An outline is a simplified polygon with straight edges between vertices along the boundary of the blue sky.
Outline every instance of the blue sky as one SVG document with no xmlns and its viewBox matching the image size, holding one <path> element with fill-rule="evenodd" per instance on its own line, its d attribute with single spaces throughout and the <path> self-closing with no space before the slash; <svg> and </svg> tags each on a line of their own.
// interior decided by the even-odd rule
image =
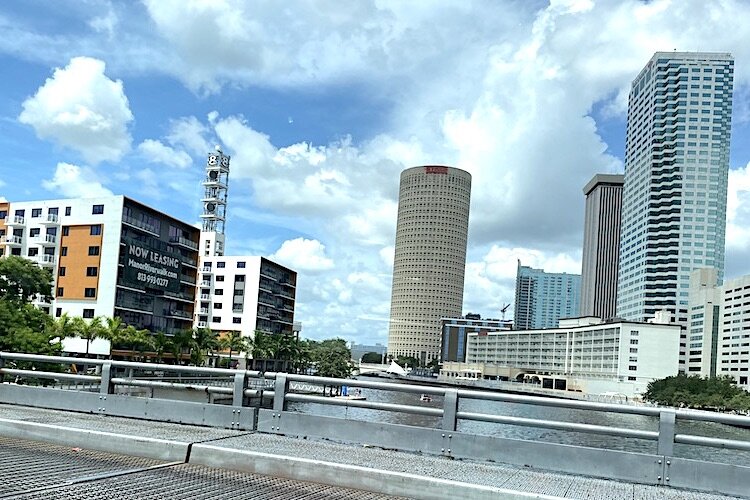
<svg viewBox="0 0 750 500">
<path fill-rule="evenodd" d="M 727 277 L 750 273 L 750 152 L 749 133 L 750 27 L 750 4 L 741 1 L 611 0 L 408 2 L 377 0 L 342 4 L 320 0 L 307 2 L 147 0 L 140 2 L 11 0 L 0 3 L 0 150 L 0 196 L 13 201 L 105 193 L 126 194 L 187 221 L 198 221 L 204 156 L 217 143 L 232 157 L 228 223 L 229 253 L 262 254 L 300 271 L 297 316 L 303 323 L 303 334 L 315 338 L 339 336 L 359 342 L 386 342 L 399 172 L 413 165 L 448 164 L 470 171 L 474 177 L 464 309 L 495 318 L 503 304 L 512 302 L 516 260 L 551 271 L 580 272 L 583 211 L 582 186 L 597 172 L 621 172 L 628 85 L 656 50 L 708 50 L 732 52 L 736 60 L 734 112 L 727 236 Z"/>
</svg>

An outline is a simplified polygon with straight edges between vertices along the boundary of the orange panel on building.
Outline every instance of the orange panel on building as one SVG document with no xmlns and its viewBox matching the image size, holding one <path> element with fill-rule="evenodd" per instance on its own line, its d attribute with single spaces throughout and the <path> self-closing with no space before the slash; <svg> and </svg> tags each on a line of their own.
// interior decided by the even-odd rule
<svg viewBox="0 0 750 500">
<path fill-rule="evenodd" d="M 102 224 L 88 225 L 63 226 L 62 230 L 63 234 L 61 238 L 61 255 L 59 261 L 57 287 L 63 289 L 63 295 L 57 294 L 57 300 L 73 299 L 78 300 L 84 299 L 96 300 L 98 293 L 98 288 L 100 261 L 104 228 Z M 94 288 L 97 294 L 93 297 L 85 297 L 85 288 Z M 88 267 L 96 267 L 96 276 L 87 276 Z M 92 246 L 98 248 L 96 255 L 90 255 L 89 250 Z M 100 227 L 99 234 L 92 234 L 92 227 Z M 61 272 L 62 268 L 66 269 Z"/>
</svg>

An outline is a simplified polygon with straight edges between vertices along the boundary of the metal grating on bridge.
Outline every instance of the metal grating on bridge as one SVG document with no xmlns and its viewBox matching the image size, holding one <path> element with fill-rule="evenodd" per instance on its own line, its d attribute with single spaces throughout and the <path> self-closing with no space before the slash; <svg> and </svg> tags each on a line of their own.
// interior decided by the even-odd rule
<svg viewBox="0 0 750 500">
<path fill-rule="evenodd" d="M 132 500 L 151 499 L 272 499 L 276 500 L 325 499 L 375 500 L 397 498 L 367 492 L 321 484 L 184 464 L 166 463 L 155 460 L 77 449 L 37 442 L 0 438 L 0 498 L 4 500 L 92 499 Z"/>
</svg>

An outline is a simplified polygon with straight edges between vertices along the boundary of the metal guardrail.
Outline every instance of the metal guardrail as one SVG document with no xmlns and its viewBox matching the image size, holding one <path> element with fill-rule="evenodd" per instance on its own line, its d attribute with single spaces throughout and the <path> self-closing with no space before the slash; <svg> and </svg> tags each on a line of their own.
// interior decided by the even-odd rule
<svg viewBox="0 0 750 500">
<path fill-rule="evenodd" d="M 750 417 L 667 408 L 646 407 L 410 384 L 228 369 L 36 355 L 0 352 L 0 378 L 6 376 L 89 384 L 89 391 L 5 384 L 0 385 L 0 402 L 24 405 L 281 434 L 319 437 L 446 456 L 535 466 L 542 469 L 736 495 L 746 495 L 750 490 L 750 464 L 728 464 L 676 457 L 674 450 L 675 443 L 750 452 L 750 441 L 744 441 L 676 433 L 677 420 L 706 421 L 750 428 Z M 636 415 L 658 418 L 658 431 L 461 411 L 459 401 L 482 400 L 588 411 Z M 656 453 L 633 452 L 473 434 L 459 431 L 459 421 L 474 421 L 602 435 L 656 442 Z M 435 417 L 439 419 L 439 429 L 323 416 L 287 410 L 288 402 L 314 403 Z M 440 396 L 444 399 L 441 408 L 328 397 L 318 389 L 344 386 L 356 388 Z M 231 404 L 215 404 L 145 398 L 116 393 L 115 387 L 133 387 L 201 392 L 231 398 Z M 7 365 L 11 361 L 60 364 L 84 364 L 96 367 L 98 374 L 90 375 L 12 368 Z M 135 377 L 135 371 L 147 371 L 148 375 Z"/>
</svg>

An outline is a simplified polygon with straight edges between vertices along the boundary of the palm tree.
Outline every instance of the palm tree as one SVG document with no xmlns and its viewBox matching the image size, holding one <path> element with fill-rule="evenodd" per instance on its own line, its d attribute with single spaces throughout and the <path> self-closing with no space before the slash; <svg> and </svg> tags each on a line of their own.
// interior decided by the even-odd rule
<svg viewBox="0 0 750 500">
<path fill-rule="evenodd" d="M 164 352 L 171 349 L 171 343 L 168 337 L 163 332 L 159 331 L 152 336 L 151 343 L 156 354 L 157 359 L 157 363 L 161 363 L 163 356 Z"/>
<path fill-rule="evenodd" d="M 188 329 L 186 330 L 181 330 L 174 334 L 172 338 L 172 352 L 175 358 L 175 364 L 181 364 L 182 353 L 184 349 L 188 349 L 188 355 L 190 356 L 195 346 L 195 341 L 193 337 L 193 329 Z"/>
<path fill-rule="evenodd" d="M 212 356 L 215 350 L 219 348 L 219 342 L 218 333 L 208 328 L 201 328 L 194 331 L 194 337 L 196 352 L 201 353 L 200 360 L 196 357 L 195 362 L 197 365 L 199 360 L 201 365 L 203 360 L 203 355 L 208 356 Z"/>
<path fill-rule="evenodd" d="M 53 320 L 50 326 L 52 334 L 61 340 L 67 338 L 76 336 L 76 325 L 74 319 L 69 317 L 67 313 L 63 313 L 60 317 Z"/>
<path fill-rule="evenodd" d="M 126 326 L 119 317 L 105 317 L 100 336 L 110 342 L 110 353 L 109 358 L 112 359 L 112 352 L 116 344 L 123 344 L 126 340 Z"/>
<path fill-rule="evenodd" d="M 81 338 L 86 340 L 86 357 L 89 353 L 90 343 L 101 336 L 104 329 L 102 322 L 101 317 L 92 318 L 88 323 L 84 318 L 76 317 L 72 321 L 76 335 Z"/>
<path fill-rule="evenodd" d="M 122 334 L 123 338 L 122 342 L 127 345 L 138 351 L 142 358 L 144 350 L 153 346 L 152 336 L 148 329 L 138 329 L 129 324 L 123 329 Z"/>
<path fill-rule="evenodd" d="M 232 331 L 220 339 L 220 343 L 221 347 L 229 350 L 229 360 L 230 366 L 232 361 L 232 353 L 235 352 L 239 353 L 248 349 L 248 343 L 246 338 L 242 337 L 241 333 L 237 331 Z"/>
</svg>

